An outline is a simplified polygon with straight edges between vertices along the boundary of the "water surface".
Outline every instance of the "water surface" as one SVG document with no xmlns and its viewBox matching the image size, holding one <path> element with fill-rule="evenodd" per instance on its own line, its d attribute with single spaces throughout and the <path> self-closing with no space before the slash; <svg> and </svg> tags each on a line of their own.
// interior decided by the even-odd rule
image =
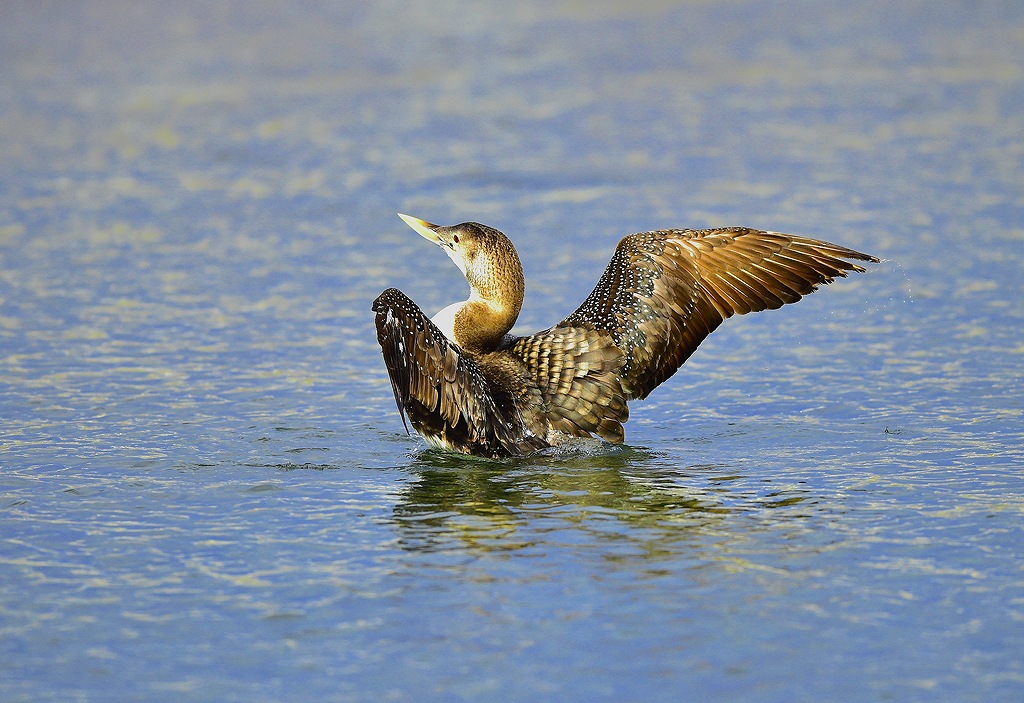
<svg viewBox="0 0 1024 703">
<path fill-rule="evenodd" d="M 1019 701 L 1024 690 L 1024 383 L 1024 202 L 1020 185 L 1024 120 L 1024 11 L 1016 4 L 791 2 L 519 4 L 507 9 L 472 3 L 13 5 L 0 29 L 0 153 L 0 698 L 6 701 L 483 701 L 708 700 L 733 701 Z M 395 217 L 396 210 L 446 224 L 475 219 L 505 230 L 519 246 L 530 285 L 519 331 L 540 329 L 571 312 L 591 288 L 622 234 L 659 227 L 743 224 L 825 238 L 884 257 L 884 263 L 781 310 L 727 322 L 665 387 L 632 408 L 625 447 L 598 444 L 503 463 L 438 454 L 403 432 L 374 336 L 369 303 L 386 286 L 399 286 L 431 313 L 466 294 L 458 270 Z"/>
</svg>

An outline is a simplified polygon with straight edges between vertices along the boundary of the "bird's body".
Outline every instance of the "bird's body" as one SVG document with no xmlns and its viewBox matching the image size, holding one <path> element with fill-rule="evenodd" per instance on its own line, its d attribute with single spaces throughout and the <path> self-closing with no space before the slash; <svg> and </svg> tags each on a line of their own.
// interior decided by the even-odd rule
<svg viewBox="0 0 1024 703">
<path fill-rule="evenodd" d="M 429 320 L 416 304 L 397 289 L 387 289 L 373 302 L 378 336 L 400 412 L 431 444 L 463 453 L 496 457 L 522 455 L 578 437 L 597 435 L 611 442 L 623 442 L 628 400 L 645 398 L 654 388 L 671 376 L 715 328 L 729 316 L 780 307 L 851 271 L 865 270 L 847 259 L 878 262 L 874 257 L 827 242 L 753 229 L 667 230 L 634 234 L 622 239 L 596 288 L 574 313 L 549 329 L 522 338 L 509 335 L 521 308 L 525 287 L 521 264 L 512 243 L 500 231 L 473 222 L 445 228 L 404 215 L 400 216 L 421 235 L 442 247 L 465 275 L 472 291 L 468 300 L 449 306 Z"/>
</svg>

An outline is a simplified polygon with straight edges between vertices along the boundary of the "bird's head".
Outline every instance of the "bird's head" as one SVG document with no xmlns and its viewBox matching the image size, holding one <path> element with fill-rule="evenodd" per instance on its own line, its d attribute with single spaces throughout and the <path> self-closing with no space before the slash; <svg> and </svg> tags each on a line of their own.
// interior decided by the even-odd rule
<svg viewBox="0 0 1024 703">
<path fill-rule="evenodd" d="M 509 288 L 514 289 L 521 298 L 524 285 L 522 267 L 517 253 L 511 241 L 499 230 L 472 221 L 450 226 L 439 226 L 421 219 L 399 213 L 400 217 L 413 229 L 426 239 L 440 246 L 464 274 L 473 292 L 484 298 L 504 297 Z"/>
</svg>

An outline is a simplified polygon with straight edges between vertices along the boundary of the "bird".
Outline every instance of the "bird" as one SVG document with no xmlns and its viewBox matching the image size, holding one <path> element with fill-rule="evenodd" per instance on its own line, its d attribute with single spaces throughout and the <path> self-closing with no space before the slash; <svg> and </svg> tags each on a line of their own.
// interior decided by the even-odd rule
<svg viewBox="0 0 1024 703">
<path fill-rule="evenodd" d="M 629 401 L 643 399 L 678 370 L 703 340 L 728 317 L 782 307 L 849 273 L 866 271 L 857 261 L 879 263 L 875 256 L 816 239 L 744 227 L 657 230 L 632 234 L 621 239 L 594 290 L 571 315 L 549 328 L 524 337 L 510 334 L 524 300 L 525 279 L 518 253 L 506 234 L 475 221 L 445 227 L 399 213 L 406 225 L 443 250 L 465 276 L 470 288 L 469 296 L 429 317 L 407 296 L 395 287 L 384 290 L 372 303 L 378 340 L 405 431 L 410 425 L 434 447 L 465 454 L 494 458 L 519 457 L 594 435 L 610 443 L 624 444 Z"/>
</svg>

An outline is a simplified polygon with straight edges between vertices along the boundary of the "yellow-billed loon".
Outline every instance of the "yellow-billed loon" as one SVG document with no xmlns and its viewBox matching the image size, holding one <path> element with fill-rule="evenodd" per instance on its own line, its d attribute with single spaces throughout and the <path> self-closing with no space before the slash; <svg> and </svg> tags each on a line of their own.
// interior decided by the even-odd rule
<svg viewBox="0 0 1024 703">
<path fill-rule="evenodd" d="M 599 436 L 612 443 L 623 443 L 628 400 L 644 398 L 671 376 L 721 322 L 732 315 L 779 308 L 850 272 L 866 270 L 847 259 L 878 262 L 877 258 L 842 246 L 803 237 L 739 227 L 698 230 L 676 229 L 638 233 L 623 237 L 596 288 L 576 311 L 549 329 L 522 338 L 508 334 L 519 314 L 526 289 L 522 267 L 513 243 L 500 231 L 475 222 L 443 227 L 405 215 L 399 216 L 420 235 L 440 246 L 466 276 L 471 296 L 428 318 L 412 300 L 395 288 L 386 289 L 373 303 L 377 333 L 400 413 L 432 445 L 468 454 L 502 457 L 526 454 L 577 437 Z"/>
</svg>

